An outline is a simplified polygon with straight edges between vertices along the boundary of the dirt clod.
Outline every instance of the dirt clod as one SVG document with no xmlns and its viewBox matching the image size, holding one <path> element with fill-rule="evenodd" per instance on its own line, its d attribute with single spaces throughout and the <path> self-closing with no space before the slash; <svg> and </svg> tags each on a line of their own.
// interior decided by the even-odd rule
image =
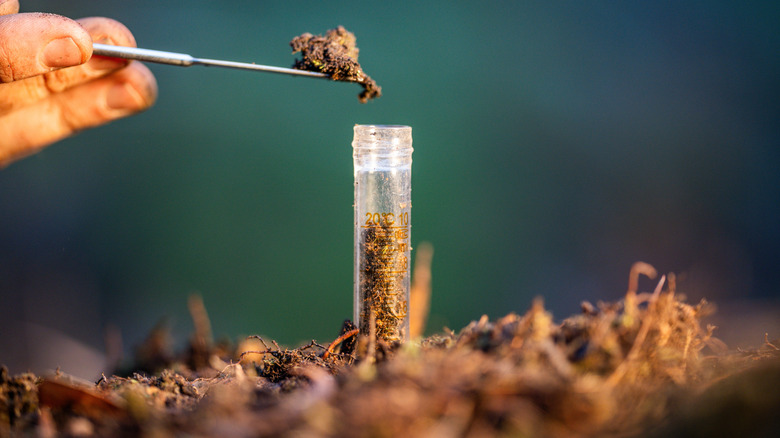
<svg viewBox="0 0 780 438">
<path fill-rule="evenodd" d="M 37 388 L 40 379 L 32 374 L 27 373 L 16 376 L 10 376 L 7 369 L 3 365 L 0 369 L 0 436 L 5 436 L 7 431 L 13 428 L 22 428 L 34 421 L 39 406 Z"/>
<path fill-rule="evenodd" d="M 356 45 L 356 37 L 341 25 L 334 29 L 328 30 L 324 36 L 305 33 L 292 39 L 290 43 L 294 53 L 301 53 L 303 57 L 294 63 L 293 68 L 301 70 L 320 72 L 330 76 L 333 80 L 351 82 L 358 82 L 364 89 L 358 96 L 361 103 L 365 103 L 370 99 L 381 97 L 381 87 L 372 79 L 364 73 L 358 61 L 358 54 L 359 50 Z"/>
</svg>

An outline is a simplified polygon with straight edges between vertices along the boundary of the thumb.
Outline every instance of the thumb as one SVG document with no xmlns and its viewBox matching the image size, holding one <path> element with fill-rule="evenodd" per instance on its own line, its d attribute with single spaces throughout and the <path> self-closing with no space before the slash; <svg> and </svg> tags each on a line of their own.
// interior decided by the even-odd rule
<svg viewBox="0 0 780 438">
<path fill-rule="evenodd" d="M 52 71 L 59 68 L 83 64 L 92 56 L 92 41 L 90 35 L 78 23 L 63 16 L 40 13 L 24 13 L 0 16 L 0 83 L 14 81 Z"/>
<path fill-rule="evenodd" d="M 19 5 L 18 0 L 0 0 L 0 15 L 14 14 L 19 12 Z"/>
</svg>

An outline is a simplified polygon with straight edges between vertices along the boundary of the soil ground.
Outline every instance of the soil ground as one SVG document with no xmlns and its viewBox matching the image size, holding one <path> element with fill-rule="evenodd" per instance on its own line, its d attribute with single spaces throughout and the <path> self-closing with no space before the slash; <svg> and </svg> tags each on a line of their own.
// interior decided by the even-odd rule
<svg viewBox="0 0 780 438">
<path fill-rule="evenodd" d="M 196 329 L 187 347 L 179 353 L 168 350 L 156 330 L 140 349 L 132 367 L 94 382 L 80 382 L 62 373 L 45 377 L 28 374 L 13 376 L 0 370 L 0 436 L 283 436 L 538 437 L 650 436 L 780 436 L 780 352 L 779 343 L 757 333 L 760 348 L 729 350 L 703 322 L 712 307 L 705 302 L 689 305 L 677 291 L 673 275 L 661 278 L 654 292 L 636 292 L 637 275 L 652 274 L 650 266 L 637 264 L 632 271 L 626 298 L 616 303 L 582 304 L 582 312 L 555 324 L 539 299 L 524 315 L 510 314 L 493 322 L 482 316 L 456 333 L 449 330 L 411 343 L 390 345 L 358 334 L 350 322 L 330 344 L 310 343 L 291 350 L 253 336 L 234 345 L 213 343 L 203 303 L 195 298 L 189 303 Z"/>
</svg>

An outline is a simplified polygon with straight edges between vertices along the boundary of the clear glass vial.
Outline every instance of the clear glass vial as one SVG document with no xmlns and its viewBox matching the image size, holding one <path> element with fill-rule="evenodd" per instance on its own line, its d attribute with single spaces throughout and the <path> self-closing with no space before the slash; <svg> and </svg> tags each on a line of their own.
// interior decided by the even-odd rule
<svg viewBox="0 0 780 438">
<path fill-rule="evenodd" d="M 411 182 L 412 144 L 411 127 L 395 125 L 356 125 L 354 129 L 353 150 L 355 189 L 354 218 L 354 318 L 362 335 L 368 335 L 371 330 L 370 323 L 373 314 L 376 337 L 387 342 L 409 341 L 410 234 L 411 228 Z"/>
</svg>

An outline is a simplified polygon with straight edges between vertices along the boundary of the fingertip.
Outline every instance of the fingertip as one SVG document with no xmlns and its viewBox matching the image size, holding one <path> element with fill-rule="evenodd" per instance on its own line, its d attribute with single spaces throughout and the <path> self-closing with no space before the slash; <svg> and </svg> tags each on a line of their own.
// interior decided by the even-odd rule
<svg viewBox="0 0 780 438">
<path fill-rule="evenodd" d="M 136 47 L 136 41 L 131 31 L 122 23 L 113 19 L 104 17 L 86 17 L 75 20 L 90 34 L 93 43 L 101 43 L 120 46 Z"/>
<path fill-rule="evenodd" d="M 0 16 L 3 15 L 15 14 L 19 12 L 19 4 L 18 0 L 0 0 Z"/>
<path fill-rule="evenodd" d="M 106 104 L 109 109 L 114 110 L 131 113 L 145 110 L 152 106 L 156 100 L 158 91 L 155 77 L 147 67 L 137 62 L 133 62 L 129 66 L 114 74 L 112 78 L 112 83 L 108 88 L 106 92 Z"/>
<path fill-rule="evenodd" d="M 139 94 L 142 96 L 145 107 L 143 109 L 150 107 L 155 103 L 158 95 L 158 87 L 156 79 L 154 75 L 148 67 L 139 62 L 134 62 L 126 68 L 129 70 L 128 74 L 132 77 L 132 81 L 135 87 L 139 90 Z"/>
<path fill-rule="evenodd" d="M 34 42 L 36 36 L 34 32 L 38 32 L 39 38 L 47 45 L 38 53 L 42 56 L 49 43 L 59 40 L 64 40 L 71 39 L 75 45 L 77 52 L 74 53 L 72 64 L 48 66 L 46 67 L 68 67 L 82 64 L 88 61 L 92 55 L 92 39 L 90 34 L 81 24 L 74 20 L 60 15 L 48 13 L 34 12 L 32 13 L 23 13 L 15 15 L 21 22 L 18 24 L 23 27 L 31 41 Z M 66 43 L 60 43 L 66 46 Z"/>
<path fill-rule="evenodd" d="M 46 73 L 59 68 L 83 64 L 92 56 L 92 43 L 90 35 L 83 27 L 74 21 L 59 15 L 40 13 L 22 13 L 0 17 L 0 82 L 10 82 Z"/>
<path fill-rule="evenodd" d="M 134 36 L 127 27 L 120 22 L 110 18 L 102 17 L 87 17 L 76 20 L 90 35 L 93 43 L 105 44 L 119 46 L 136 47 L 136 42 Z M 120 68 L 128 64 L 128 60 L 123 60 L 98 56 L 90 59 L 89 64 L 94 70 L 108 70 Z"/>
</svg>

